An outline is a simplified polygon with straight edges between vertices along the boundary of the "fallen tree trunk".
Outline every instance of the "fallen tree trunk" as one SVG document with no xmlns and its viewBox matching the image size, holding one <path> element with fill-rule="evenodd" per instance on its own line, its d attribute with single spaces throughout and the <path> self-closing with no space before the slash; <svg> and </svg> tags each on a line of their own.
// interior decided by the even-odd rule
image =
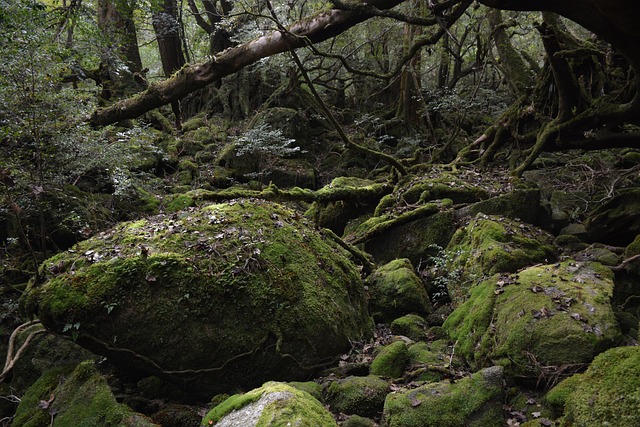
<svg viewBox="0 0 640 427">
<path fill-rule="evenodd" d="M 187 65 L 166 80 L 152 85 L 145 91 L 131 98 L 120 101 L 108 107 L 97 109 L 89 120 L 92 125 L 98 127 L 137 117 L 148 111 L 181 99 L 185 96 L 266 57 L 304 46 L 308 43 L 317 43 L 331 38 L 368 19 L 373 15 L 357 11 L 332 9 L 294 24 L 284 34 L 279 30 L 246 43 L 225 50 L 206 63 Z M 382 9 L 390 9 L 406 0 L 370 0 L 367 4 Z"/>
</svg>

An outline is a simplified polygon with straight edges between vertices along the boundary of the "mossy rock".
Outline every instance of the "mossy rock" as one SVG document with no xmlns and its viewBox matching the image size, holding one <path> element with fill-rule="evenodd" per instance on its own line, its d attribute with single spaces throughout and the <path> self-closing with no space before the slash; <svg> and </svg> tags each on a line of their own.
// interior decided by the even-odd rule
<svg viewBox="0 0 640 427">
<path fill-rule="evenodd" d="M 352 376 L 342 379 L 332 381 L 325 387 L 324 396 L 326 402 L 334 413 L 342 413 L 350 415 L 355 414 L 366 417 L 374 418 L 378 416 L 382 411 L 385 399 L 390 390 L 389 384 L 378 376 L 370 375 L 371 376 L 361 377 Z"/>
<path fill-rule="evenodd" d="M 529 265 L 552 262 L 556 259 L 556 249 L 553 243 L 553 236 L 546 232 L 531 225 L 507 218 L 479 214 L 465 226 L 458 229 L 451 240 L 446 250 L 453 257 L 448 270 L 459 272 L 457 279 L 449 281 L 448 286 L 449 295 L 456 306 L 466 300 L 470 288 L 478 279 L 498 273 L 514 272 Z"/>
<path fill-rule="evenodd" d="M 640 254 L 640 234 L 638 234 L 630 244 L 626 246 L 624 253 L 624 257 L 627 258 Z"/>
<path fill-rule="evenodd" d="M 364 249 L 373 256 L 378 263 L 385 263 L 398 258 L 407 258 L 413 263 L 417 265 L 420 261 L 436 254 L 436 247 L 446 247 L 455 231 L 455 221 L 453 211 L 443 210 L 432 215 L 415 219 L 407 223 L 396 226 L 379 234 L 365 242 Z M 395 220 L 392 216 L 384 215 L 377 217 L 373 217 L 359 226 L 357 233 L 384 222 Z"/>
<path fill-rule="evenodd" d="M 475 203 L 457 213 L 459 216 L 463 213 L 471 216 L 475 216 L 481 213 L 487 215 L 497 215 L 535 225 L 540 227 L 547 228 L 550 224 L 550 220 L 548 215 L 541 203 L 541 198 L 540 191 L 536 188 L 528 188 L 524 189 L 516 189 L 508 193 Z"/>
<path fill-rule="evenodd" d="M 408 314 L 392 321 L 390 326 L 391 332 L 395 335 L 402 335 L 407 337 L 414 341 L 422 341 L 427 339 L 427 334 L 428 324 L 424 318 L 416 314 Z"/>
<path fill-rule="evenodd" d="M 268 382 L 261 387 L 242 394 L 232 396 L 211 410 L 203 419 L 201 425 L 206 426 L 229 427 L 235 426 L 252 427 L 282 427 L 289 426 L 312 427 L 320 426 L 325 427 L 338 426 L 330 413 L 325 409 L 322 404 L 309 394 L 284 383 Z"/>
<path fill-rule="evenodd" d="M 232 387 L 253 387 L 267 380 L 298 380 L 331 363 L 351 347 L 351 342 L 371 337 L 373 324 L 368 314 L 363 284 L 358 269 L 349 259 L 349 254 L 332 239 L 323 235 L 298 213 L 278 204 L 255 200 L 235 200 L 225 204 L 215 204 L 123 224 L 48 260 L 41 267 L 42 283 L 32 283 L 21 299 L 21 305 L 25 314 L 37 316 L 51 330 L 67 336 L 95 353 L 104 355 L 127 372 L 139 371 L 172 381 L 190 391 L 223 392 Z M 193 380 L 192 371 L 198 371 L 198 381 Z"/>
<path fill-rule="evenodd" d="M 562 263 L 527 268 L 516 275 L 496 275 L 484 281 L 472 289 L 471 296 L 448 317 L 443 326 L 458 343 L 455 351 L 476 367 L 500 364 L 506 368 L 506 375 L 510 378 L 538 378 L 542 374 L 572 366 L 576 368 L 590 362 L 597 354 L 617 344 L 622 337 L 610 303 L 614 285 L 611 271 L 596 263 L 566 261 Z"/>
<path fill-rule="evenodd" d="M 414 313 L 428 315 L 433 309 L 423 283 L 415 273 L 409 259 L 399 259 L 390 262 L 380 267 L 372 273 L 368 280 L 370 297 L 369 306 L 374 319 L 380 322 L 389 322 L 405 314 Z"/>
<path fill-rule="evenodd" d="M 633 189 L 621 190 L 617 195 L 598 207 L 590 213 L 585 223 L 589 237 L 594 241 L 616 246 L 625 246 L 631 243 L 635 237 L 640 233 L 640 189 L 635 188 Z"/>
<path fill-rule="evenodd" d="M 371 419 L 357 415 L 352 415 L 345 421 L 340 425 L 343 427 L 377 427 L 378 425 Z"/>
<path fill-rule="evenodd" d="M 502 368 L 497 366 L 484 369 L 470 376 L 454 381 L 445 381 L 428 384 L 417 388 L 403 391 L 394 392 L 388 395 L 385 402 L 383 415 L 384 425 L 390 427 L 437 427 L 441 426 L 454 427 L 501 427 L 505 425 L 502 409 L 503 399 L 502 384 L 503 380 Z"/>
<path fill-rule="evenodd" d="M 306 217 L 313 220 L 318 226 L 328 228 L 338 235 L 342 235 L 346 225 L 350 219 L 354 219 L 372 210 L 372 200 L 361 199 L 360 197 L 344 197 L 346 199 L 332 202 L 314 202 L 305 214 Z M 337 177 L 330 182 L 332 183 L 322 188 L 328 192 L 337 190 L 341 190 L 347 192 L 350 190 L 358 190 L 358 194 L 354 191 L 354 195 L 359 194 L 362 189 L 370 188 L 372 193 L 378 193 L 373 188 L 374 181 L 352 177 Z"/>
<path fill-rule="evenodd" d="M 585 373 L 575 375 L 562 382 L 548 393 L 547 398 L 559 405 L 564 402 L 564 415 L 561 419 L 559 425 L 563 427 L 576 426 L 598 426 L 602 425 L 619 426 L 640 426 L 640 369 L 640 346 L 612 348 L 595 358 Z"/>
<path fill-rule="evenodd" d="M 314 381 L 310 381 L 300 382 L 295 381 L 286 383 L 300 390 L 304 391 L 308 393 L 318 400 L 318 401 L 323 402 L 322 391 L 323 388 L 322 385 Z"/>
<path fill-rule="evenodd" d="M 409 359 L 408 350 L 407 346 L 403 341 L 399 340 L 391 343 L 381 348 L 372 362 L 370 368 L 370 374 L 390 378 L 398 378 L 402 376 L 405 368 Z"/>
<path fill-rule="evenodd" d="M 96 370 L 93 361 L 79 363 L 75 369 L 59 368 L 48 371 L 37 381 L 33 384 L 22 398 L 13 422 L 12 426 L 45 427 L 53 425 L 60 427 L 92 427 L 96 426 L 115 427 L 151 427 L 157 425 L 142 415 L 134 412 L 128 407 L 117 402 L 106 381 Z"/>
</svg>

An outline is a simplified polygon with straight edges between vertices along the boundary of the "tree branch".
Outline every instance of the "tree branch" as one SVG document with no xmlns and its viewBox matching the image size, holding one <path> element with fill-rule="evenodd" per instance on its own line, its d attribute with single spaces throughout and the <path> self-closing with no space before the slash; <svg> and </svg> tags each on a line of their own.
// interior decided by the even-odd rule
<svg viewBox="0 0 640 427">
<path fill-rule="evenodd" d="M 188 94 L 202 88 L 263 58 L 295 48 L 303 47 L 308 43 L 316 43 L 329 39 L 370 18 L 371 17 L 357 12 L 332 9 L 293 24 L 287 31 L 296 37 L 286 37 L 281 31 L 276 31 L 241 45 L 224 50 L 219 56 L 207 62 L 199 64 L 187 65 L 168 79 L 150 86 L 147 90 L 131 98 L 120 101 L 108 107 L 97 109 L 89 120 L 93 126 L 102 126 L 137 117 L 157 107 L 179 100 Z M 370 0 L 368 4 L 384 9 L 392 8 L 405 0 Z"/>
</svg>

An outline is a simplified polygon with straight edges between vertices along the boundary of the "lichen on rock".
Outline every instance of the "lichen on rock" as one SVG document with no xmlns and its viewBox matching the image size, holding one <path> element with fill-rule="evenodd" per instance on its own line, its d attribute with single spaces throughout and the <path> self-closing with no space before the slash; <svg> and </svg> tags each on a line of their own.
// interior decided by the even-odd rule
<svg viewBox="0 0 640 427">
<path fill-rule="evenodd" d="M 261 387 L 242 394 L 232 396 L 214 408 L 203 418 L 202 425 L 207 426 L 228 427 L 241 426 L 245 427 L 316 426 L 328 427 L 337 426 L 331 414 L 313 397 L 309 394 L 284 383 L 268 382 Z"/>
<path fill-rule="evenodd" d="M 231 387 L 252 387 L 271 379 L 297 380 L 332 362 L 351 347 L 351 342 L 370 337 L 372 328 L 360 274 L 343 249 L 332 240 L 325 237 L 298 213 L 281 205 L 257 200 L 237 200 L 123 224 L 48 260 L 40 267 L 45 279 L 42 283 L 32 283 L 21 302 L 24 312 L 39 317 L 49 330 L 75 338 L 76 342 L 98 354 L 103 354 L 126 371 L 139 370 L 174 382 L 192 391 L 224 391 Z"/>
</svg>

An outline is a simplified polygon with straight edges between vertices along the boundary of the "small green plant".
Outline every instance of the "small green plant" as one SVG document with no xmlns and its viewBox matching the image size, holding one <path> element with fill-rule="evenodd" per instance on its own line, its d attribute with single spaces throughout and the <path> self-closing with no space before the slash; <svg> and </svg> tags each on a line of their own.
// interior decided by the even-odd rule
<svg viewBox="0 0 640 427">
<path fill-rule="evenodd" d="M 437 244 L 429 245 L 429 250 L 436 253 L 435 255 L 428 257 L 426 261 L 420 264 L 417 270 L 420 277 L 424 278 L 427 282 L 430 296 L 433 302 L 442 302 L 450 300 L 448 289 L 450 283 L 460 280 L 462 275 L 460 267 L 452 268 L 454 255 Z"/>
<path fill-rule="evenodd" d="M 294 145 L 297 140 L 285 137 L 280 129 L 272 129 L 269 124 L 264 123 L 248 130 L 241 136 L 236 139 L 236 156 L 252 156 L 257 160 L 258 170 L 255 177 L 260 177 L 266 170 L 270 169 L 276 158 L 287 158 L 297 154 L 304 153 L 301 147 Z"/>
<path fill-rule="evenodd" d="M 69 332 L 73 341 L 75 342 L 79 336 L 80 324 L 79 322 L 75 323 L 67 323 L 63 328 L 62 333 L 66 333 Z"/>
</svg>

